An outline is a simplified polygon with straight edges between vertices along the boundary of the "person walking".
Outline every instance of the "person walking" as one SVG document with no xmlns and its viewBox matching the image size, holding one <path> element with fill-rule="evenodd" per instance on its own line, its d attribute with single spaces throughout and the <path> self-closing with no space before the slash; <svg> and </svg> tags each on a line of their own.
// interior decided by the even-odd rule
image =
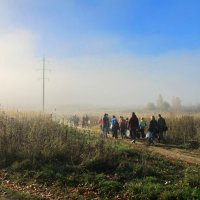
<svg viewBox="0 0 200 200">
<path fill-rule="evenodd" d="M 126 121 L 123 116 L 120 116 L 119 124 L 120 132 L 122 139 L 125 138 L 126 134 Z"/>
<path fill-rule="evenodd" d="M 111 123 L 112 137 L 114 137 L 116 140 L 118 137 L 119 124 L 117 119 L 113 114 L 113 118 L 111 119 Z"/>
<path fill-rule="evenodd" d="M 166 121 L 165 120 L 161 115 L 160 113 L 158 116 L 158 142 L 165 142 L 164 136 L 164 132 L 167 130 Z"/>
<path fill-rule="evenodd" d="M 141 134 L 141 138 L 144 139 L 145 137 L 145 128 L 147 125 L 147 124 L 144 118 L 142 117 L 139 123 L 140 132 Z"/>
<path fill-rule="evenodd" d="M 103 130 L 103 126 L 102 128 L 103 124 L 103 120 L 102 117 L 98 120 L 98 124 L 100 128 L 100 130 L 104 131 Z"/>
<path fill-rule="evenodd" d="M 105 113 L 102 121 L 102 126 L 103 136 L 106 137 L 107 137 L 107 135 L 109 131 L 109 126 L 110 124 L 108 114 Z"/>
<path fill-rule="evenodd" d="M 150 143 L 155 144 L 153 142 L 154 138 L 158 137 L 157 136 L 158 128 L 158 124 L 156 120 L 155 121 L 155 116 L 152 116 L 151 119 L 149 126 L 148 132 L 149 131 L 152 135 L 152 142 Z"/>
<path fill-rule="evenodd" d="M 139 121 L 135 113 L 133 111 L 132 116 L 129 121 L 129 124 L 130 136 L 132 140 L 132 142 L 136 143 L 134 142 L 136 142 L 137 132 L 137 131 L 139 127 Z"/>
<path fill-rule="evenodd" d="M 129 138 L 130 136 L 129 123 L 129 119 L 127 117 L 125 121 L 126 123 L 126 133 L 125 131 L 126 135 L 125 133 L 126 138 Z"/>
</svg>

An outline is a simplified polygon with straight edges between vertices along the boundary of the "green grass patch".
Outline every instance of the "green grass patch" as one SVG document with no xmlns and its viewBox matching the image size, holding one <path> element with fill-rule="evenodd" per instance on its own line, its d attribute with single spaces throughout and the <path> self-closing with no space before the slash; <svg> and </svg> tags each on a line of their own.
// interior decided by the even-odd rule
<svg viewBox="0 0 200 200">
<path fill-rule="evenodd" d="M 104 199 L 176 199 L 198 199 L 200 192 L 200 171 L 197 166 L 189 167 L 185 166 L 180 162 L 172 162 L 162 157 L 136 149 L 130 147 L 130 146 L 119 141 L 99 138 L 90 132 L 80 130 L 59 124 L 47 116 L 25 117 L 15 117 L 13 118 L 0 116 L 0 130 L 4 133 L 0 135 L 0 167 L 6 170 L 7 173 L 5 178 L 21 184 L 27 185 L 31 183 L 47 187 L 54 191 L 53 193 L 72 194 L 69 198 L 88 199 L 93 199 L 97 197 Z M 22 200 L 27 197 L 21 197 Z M 16 196 L 23 194 L 15 194 Z"/>
</svg>

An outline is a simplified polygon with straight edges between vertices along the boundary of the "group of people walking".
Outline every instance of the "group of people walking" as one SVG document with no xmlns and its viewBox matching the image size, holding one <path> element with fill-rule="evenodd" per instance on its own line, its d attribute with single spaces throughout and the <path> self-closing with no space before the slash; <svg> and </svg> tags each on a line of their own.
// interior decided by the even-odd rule
<svg viewBox="0 0 200 200">
<path fill-rule="evenodd" d="M 133 143 L 135 143 L 136 139 L 140 138 L 144 139 L 146 136 L 149 145 L 150 144 L 154 144 L 154 139 L 157 138 L 158 142 L 165 142 L 164 136 L 163 133 L 168 130 L 167 129 L 166 123 L 164 118 L 159 113 L 157 121 L 154 116 L 152 116 L 148 126 L 147 127 L 147 123 L 143 117 L 139 120 L 135 113 L 133 112 L 131 117 L 130 119 L 126 118 L 126 119 L 122 116 L 119 117 L 119 121 L 114 114 L 111 120 L 107 113 L 99 120 L 99 124 L 102 131 L 103 136 L 106 137 L 109 133 L 111 129 L 112 134 L 112 138 L 113 137 L 117 139 L 118 137 L 118 133 L 120 133 L 122 139 L 123 138 L 127 138 L 125 137 L 131 138 Z M 146 128 L 148 128 L 146 133 L 145 135 Z"/>
</svg>

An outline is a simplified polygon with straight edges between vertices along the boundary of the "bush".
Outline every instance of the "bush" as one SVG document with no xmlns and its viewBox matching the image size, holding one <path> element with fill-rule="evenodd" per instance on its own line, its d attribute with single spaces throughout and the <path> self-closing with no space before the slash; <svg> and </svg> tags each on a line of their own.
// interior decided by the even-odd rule
<svg viewBox="0 0 200 200">
<path fill-rule="evenodd" d="M 29 170 L 32 169 L 32 162 L 31 161 L 27 159 L 28 160 L 24 160 L 20 162 L 18 161 L 16 161 L 11 165 L 11 169 L 15 171 Z"/>
<path fill-rule="evenodd" d="M 92 159 L 87 161 L 85 168 L 91 171 L 100 172 L 110 172 L 115 171 L 119 164 L 119 160 L 118 155 L 114 155 L 112 151 L 111 153 L 111 149 L 107 149 L 108 151 L 104 154 L 106 155 L 98 155 Z"/>
<path fill-rule="evenodd" d="M 3 167 L 12 164 L 13 169 L 20 169 L 29 167 L 26 162 L 29 161 L 33 167 L 37 168 L 39 162 L 39 165 L 43 165 L 47 163 L 67 162 L 73 165 L 80 164 L 83 159 L 87 159 L 87 157 L 92 157 L 96 152 L 91 150 L 94 148 L 94 138 L 91 134 L 82 134 L 82 132 L 76 129 L 61 125 L 57 122 L 53 121 L 49 115 L 31 115 L 20 113 L 13 113 L 9 115 L 0 113 L 0 160 L 2 161 L 0 164 Z M 20 161 L 25 160 L 27 161 Z"/>
</svg>

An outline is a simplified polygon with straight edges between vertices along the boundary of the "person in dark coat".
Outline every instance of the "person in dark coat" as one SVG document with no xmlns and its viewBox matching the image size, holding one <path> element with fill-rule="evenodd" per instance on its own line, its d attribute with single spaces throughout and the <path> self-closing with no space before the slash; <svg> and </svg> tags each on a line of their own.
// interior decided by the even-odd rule
<svg viewBox="0 0 200 200">
<path fill-rule="evenodd" d="M 132 140 L 132 142 L 134 142 L 135 143 L 137 135 L 137 131 L 139 128 L 139 121 L 135 113 L 133 111 L 132 116 L 129 121 L 129 124 L 130 136 Z"/>
<path fill-rule="evenodd" d="M 102 121 L 102 126 L 103 134 L 104 138 L 105 136 L 106 138 L 109 131 L 109 128 L 110 124 L 108 114 L 105 113 Z"/>
<path fill-rule="evenodd" d="M 167 130 L 166 129 L 167 125 L 166 127 L 166 121 L 165 120 L 161 115 L 160 113 L 158 116 L 158 142 L 162 141 L 163 143 L 164 141 L 163 133 Z"/>
<path fill-rule="evenodd" d="M 151 119 L 149 126 L 149 131 L 153 134 L 153 138 L 156 138 L 157 137 L 158 129 L 158 124 L 156 120 L 155 121 L 155 116 L 152 116 Z"/>
</svg>

